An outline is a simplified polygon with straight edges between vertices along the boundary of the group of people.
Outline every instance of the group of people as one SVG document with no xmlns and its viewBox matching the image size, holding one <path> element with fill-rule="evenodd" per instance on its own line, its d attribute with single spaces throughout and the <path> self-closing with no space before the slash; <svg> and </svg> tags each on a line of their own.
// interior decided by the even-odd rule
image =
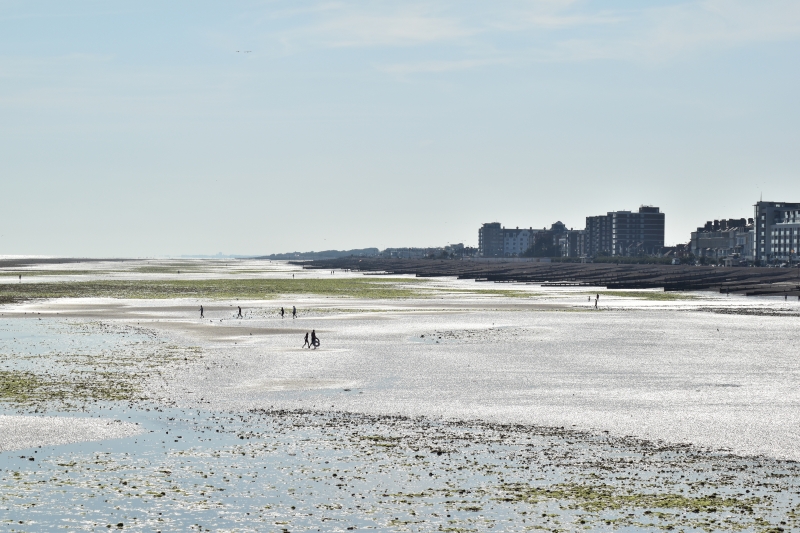
<svg viewBox="0 0 800 533">
<path fill-rule="evenodd" d="M 306 347 L 315 349 L 320 346 L 320 341 L 313 329 L 310 334 L 310 340 L 309 338 L 309 334 L 310 333 L 306 332 L 304 340 L 304 344 L 302 348 Z"/>
<path fill-rule="evenodd" d="M 292 309 L 292 317 L 293 319 L 297 318 L 297 311 L 295 306 L 293 306 Z M 283 307 L 281 307 L 279 313 L 282 319 L 285 317 L 285 311 Z"/>
<path fill-rule="evenodd" d="M 239 306 L 237 306 L 238 312 L 235 318 L 244 318 L 242 311 L 242 308 Z M 200 309 L 200 319 L 204 318 L 204 308 L 201 304 Z"/>
<path fill-rule="evenodd" d="M 238 312 L 235 318 L 244 318 L 241 307 L 237 305 Z M 296 306 L 292 306 L 292 319 L 297 318 L 297 311 Z M 279 313 L 282 319 L 285 317 L 285 309 L 281 306 Z M 204 318 L 204 308 L 201 304 L 200 309 L 200 318 Z"/>
<path fill-rule="evenodd" d="M 320 346 L 320 341 L 314 329 L 310 333 L 306 331 L 303 348 L 307 347 L 315 349 Z M 235 318 L 243 318 L 242 308 L 237 305 L 238 313 Z M 297 318 L 297 311 L 296 306 L 292 306 L 292 317 L 293 319 Z M 282 319 L 285 318 L 286 311 L 284 307 L 281 307 L 279 313 Z M 200 309 L 200 318 L 204 318 L 204 308 L 201 304 Z"/>
</svg>

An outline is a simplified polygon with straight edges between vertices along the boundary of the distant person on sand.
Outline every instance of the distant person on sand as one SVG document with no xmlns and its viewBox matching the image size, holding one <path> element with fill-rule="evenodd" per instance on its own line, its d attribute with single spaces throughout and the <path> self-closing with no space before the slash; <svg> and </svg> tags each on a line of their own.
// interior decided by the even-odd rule
<svg viewBox="0 0 800 533">
<path fill-rule="evenodd" d="M 200 307 L 200 318 L 204 318 L 204 310 L 202 304 Z"/>
<path fill-rule="evenodd" d="M 595 309 L 599 308 L 598 307 L 599 295 L 598 297 L 595 301 Z"/>
<path fill-rule="evenodd" d="M 240 306 L 236 306 L 238 307 L 238 313 L 237 318 L 243 318 L 242 311 Z"/>
<path fill-rule="evenodd" d="M 293 319 L 297 318 L 297 311 L 295 306 L 293 304 L 292 313 Z"/>
<path fill-rule="evenodd" d="M 320 346 L 320 341 L 318 337 L 316 335 L 315 330 L 312 330 L 311 335 L 311 344 L 314 348 L 315 349 Z"/>
<path fill-rule="evenodd" d="M 280 311 L 280 315 L 283 319 L 284 317 L 285 312 L 283 307 L 281 307 Z"/>
<path fill-rule="evenodd" d="M 307 346 L 309 347 L 307 348 L 311 348 L 311 345 L 309 341 L 309 334 L 310 333 L 306 332 L 304 340 L 304 345 L 301 347 L 304 348 Z"/>
</svg>

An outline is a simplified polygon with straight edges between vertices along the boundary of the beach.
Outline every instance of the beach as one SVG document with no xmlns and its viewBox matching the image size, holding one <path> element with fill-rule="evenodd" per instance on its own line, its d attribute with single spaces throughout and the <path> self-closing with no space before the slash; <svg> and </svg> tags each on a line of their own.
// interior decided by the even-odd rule
<svg viewBox="0 0 800 533">
<path fill-rule="evenodd" d="M 10 268 L 0 278 L 0 354 L 2 358 L 2 427 L 15 428 L 17 437 L 2 440 L 2 518 L 20 532 L 56 527 L 56 517 L 73 530 L 115 527 L 166 531 L 194 526 L 214 530 L 345 530 L 349 528 L 407 531 L 456 530 L 570 530 L 586 527 L 626 530 L 656 529 L 764 531 L 796 525 L 800 419 L 798 302 L 698 292 L 610 291 L 603 288 L 484 283 L 466 280 L 307 270 L 281 261 L 147 261 L 34 265 Z M 318 349 L 302 348 L 304 335 L 314 329 L 322 342 Z M 63 420 L 77 420 L 68 433 Z"/>
</svg>

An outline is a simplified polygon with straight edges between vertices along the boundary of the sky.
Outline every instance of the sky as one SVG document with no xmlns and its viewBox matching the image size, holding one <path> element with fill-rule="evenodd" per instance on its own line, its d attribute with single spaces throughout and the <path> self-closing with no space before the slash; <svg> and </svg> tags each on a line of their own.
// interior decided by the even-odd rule
<svg viewBox="0 0 800 533">
<path fill-rule="evenodd" d="M 800 202 L 800 3 L 795 0 L 617 1 L 530 0 L 526 1 L 208 1 L 132 2 L 4 0 L 0 3 L 0 255 L 48 255 L 94 257 L 139 257 L 191 254 L 253 254 L 369 247 L 476 245 L 479 225 L 497 220 L 508 227 L 548 227 L 557 220 L 581 230 L 587 216 L 656 204 L 666 213 L 666 244 L 688 242 L 691 231 L 709 219 L 750 217 L 757 199 Z"/>
</svg>

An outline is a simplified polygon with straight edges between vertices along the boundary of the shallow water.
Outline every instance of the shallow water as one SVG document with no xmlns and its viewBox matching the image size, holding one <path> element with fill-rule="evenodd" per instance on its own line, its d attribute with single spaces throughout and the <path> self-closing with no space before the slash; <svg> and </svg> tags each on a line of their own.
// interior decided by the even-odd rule
<svg viewBox="0 0 800 533">
<path fill-rule="evenodd" d="M 651 446 L 641 442 L 534 427 L 438 422 L 329 413 L 269 412 L 222 413 L 179 409 L 140 411 L 112 410 L 111 415 L 137 420 L 147 433 L 126 439 L 43 448 L 0 455 L 0 516 L 9 531 L 36 531 L 63 527 L 73 530 L 100 530 L 109 526 L 142 531 L 208 530 L 213 531 L 344 531 L 352 528 L 402 531 L 479 530 L 525 531 L 534 528 L 565 530 L 588 527 L 628 531 L 661 528 L 689 531 L 726 530 L 761 531 L 771 523 L 795 527 L 797 465 L 697 453 L 683 448 Z"/>
</svg>

